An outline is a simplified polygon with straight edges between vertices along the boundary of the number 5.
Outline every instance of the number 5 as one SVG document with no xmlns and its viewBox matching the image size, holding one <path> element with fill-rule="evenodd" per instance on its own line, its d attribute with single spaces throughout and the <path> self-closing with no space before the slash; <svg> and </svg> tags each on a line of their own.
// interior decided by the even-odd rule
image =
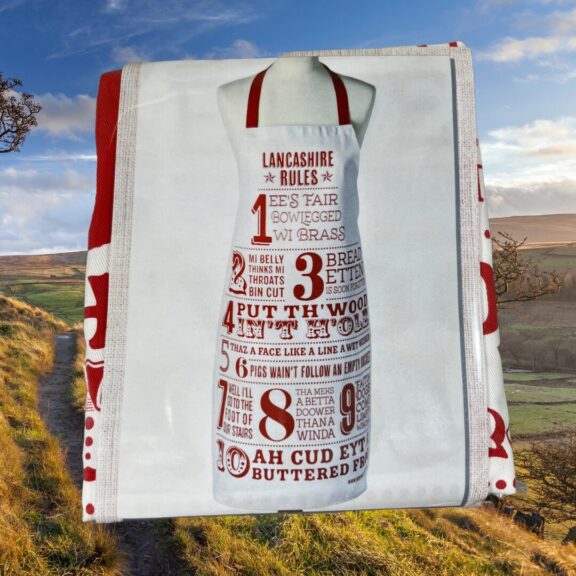
<svg viewBox="0 0 576 576">
<path fill-rule="evenodd" d="M 224 372 L 228 370 L 230 362 L 229 356 L 225 349 L 223 348 L 229 348 L 229 341 L 228 341 L 224 339 L 221 342 L 221 354 L 225 356 L 226 358 L 226 365 L 224 366 L 220 366 L 220 370 Z"/>
</svg>

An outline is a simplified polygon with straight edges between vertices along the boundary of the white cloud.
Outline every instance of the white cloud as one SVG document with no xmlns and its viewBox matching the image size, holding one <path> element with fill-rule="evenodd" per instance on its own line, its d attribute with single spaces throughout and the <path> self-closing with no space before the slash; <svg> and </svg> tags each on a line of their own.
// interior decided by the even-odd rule
<svg viewBox="0 0 576 576">
<path fill-rule="evenodd" d="M 539 149 L 549 147 L 550 145 L 569 144 L 576 143 L 576 117 L 565 117 L 555 120 L 551 120 L 539 119 L 527 124 L 520 126 L 505 127 L 488 133 L 496 141 L 509 143 L 526 152 L 533 153 Z"/>
<path fill-rule="evenodd" d="M 90 217 L 93 207 L 93 176 L 74 170 L 47 171 L 21 170 L 10 167 L 0 170 L 0 253 L 7 254 L 55 251 L 59 249 L 65 250 L 84 249 L 87 241 L 87 234 Z"/>
<path fill-rule="evenodd" d="M 554 182 L 543 182 L 521 186 L 486 186 L 486 195 L 490 217 L 501 217 L 521 215 L 555 214 L 560 213 L 576 213 L 576 180 L 567 179 Z"/>
<path fill-rule="evenodd" d="M 95 162 L 97 158 L 96 153 L 92 151 L 80 152 L 63 152 L 49 152 L 44 154 L 28 155 L 20 157 L 16 156 L 14 159 L 17 161 L 32 162 Z"/>
<path fill-rule="evenodd" d="M 528 74 L 522 77 L 516 77 L 515 76 L 514 81 L 520 83 L 527 83 L 534 82 L 540 80 L 540 76 L 536 74 Z"/>
<path fill-rule="evenodd" d="M 94 200 L 88 195 L 78 196 L 66 196 L 51 191 L 35 198 L 33 203 L 20 198 L 8 198 L 0 193 L 0 212 L 3 225 L 0 228 L 0 254 L 39 253 L 86 249 L 89 223 Z"/>
<path fill-rule="evenodd" d="M 106 0 L 104 4 L 104 9 L 106 12 L 110 12 L 120 10 L 124 8 L 125 6 L 125 0 Z"/>
<path fill-rule="evenodd" d="M 523 38 L 507 37 L 498 42 L 489 49 L 478 54 L 479 59 L 497 62 L 517 62 L 525 60 L 531 60 L 552 55 L 570 53 L 576 51 L 576 8 L 568 11 L 555 11 L 545 15 L 529 12 L 521 14 L 516 19 L 519 26 L 525 28 L 536 26 L 540 29 L 544 29 L 546 34 Z M 495 0 L 488 0 L 489 3 Z"/>
<path fill-rule="evenodd" d="M 539 119 L 521 126 L 509 126 L 489 132 L 489 138 L 481 143 L 484 171 L 492 216 L 505 216 L 519 214 L 570 213 L 576 212 L 576 117 L 564 117 L 553 120 Z"/>
<path fill-rule="evenodd" d="M 112 49 L 112 57 L 115 63 L 119 65 L 123 65 L 130 62 L 141 61 L 146 61 L 150 58 L 148 54 L 135 48 L 131 46 L 125 46 L 123 47 L 117 46 Z"/>
<path fill-rule="evenodd" d="M 564 52 L 571 52 L 576 51 L 576 36 L 548 36 L 544 37 L 530 37 L 522 39 L 510 38 L 506 38 L 498 43 L 488 51 L 480 52 L 477 56 L 483 60 L 490 60 L 496 62 L 515 62 L 527 59 L 533 59 L 541 56 Z"/>
<path fill-rule="evenodd" d="M 245 39 L 236 39 L 230 46 L 215 48 L 204 55 L 204 58 L 209 59 L 231 59 L 264 57 L 268 55 L 267 53 L 262 51 L 253 43 Z"/>
<path fill-rule="evenodd" d="M 561 36 L 567 36 L 576 33 L 576 9 L 569 12 L 553 12 L 545 18 L 545 22 L 552 33 Z"/>
<path fill-rule="evenodd" d="M 519 0 L 480 0 L 476 2 L 477 8 L 481 11 L 485 11 L 497 8 L 505 7 L 510 6 L 515 4 Z"/>
<path fill-rule="evenodd" d="M 32 169 L 24 170 L 19 170 L 13 167 L 8 167 L 0 171 L 0 194 L 25 195 L 40 193 L 48 191 L 67 192 L 84 192 L 93 190 L 93 184 L 86 174 L 72 169 L 67 169 L 56 172 L 47 171 L 41 172 Z"/>
<path fill-rule="evenodd" d="M 4 0 L 3 4 L 0 7 L 0 14 L 6 11 L 12 10 L 17 8 L 24 4 L 27 0 Z"/>
<path fill-rule="evenodd" d="M 46 93 L 35 97 L 43 108 L 38 115 L 38 129 L 63 138 L 78 139 L 79 134 L 94 131 L 96 99 L 87 95 L 78 95 L 71 98 L 63 94 Z"/>
<path fill-rule="evenodd" d="M 495 9 L 504 8 L 520 4 L 525 5 L 525 4 L 534 5 L 550 5 L 554 4 L 561 5 L 567 5 L 574 4 L 574 0 L 477 0 L 476 7 L 481 11 L 493 10 Z"/>
<path fill-rule="evenodd" d="M 559 84 L 564 84 L 576 78 L 576 69 L 571 64 L 560 62 L 556 58 L 556 61 L 540 60 L 537 61 L 538 66 L 541 67 L 542 73 L 538 74 L 528 74 L 524 76 L 513 78 L 514 82 L 521 83 L 531 83 L 541 81 L 553 82 Z"/>
<path fill-rule="evenodd" d="M 556 81 L 560 83 L 564 83 L 574 79 L 576 78 L 576 68 L 560 74 L 556 76 Z"/>
<path fill-rule="evenodd" d="M 156 0 L 104 0 L 104 4 L 98 4 L 98 8 L 82 15 L 82 21 L 87 22 L 80 27 L 64 29 L 62 34 L 65 39 L 64 48 L 49 55 L 48 58 L 59 58 L 104 50 L 111 50 L 113 58 L 116 47 L 121 51 L 123 46 L 130 45 L 137 54 L 145 53 L 150 56 L 160 51 L 178 53 L 182 46 L 193 38 L 210 31 L 225 27 L 248 23 L 262 17 L 266 12 L 265 6 L 258 9 L 248 3 L 213 0 L 164 0 L 160 3 Z"/>
</svg>

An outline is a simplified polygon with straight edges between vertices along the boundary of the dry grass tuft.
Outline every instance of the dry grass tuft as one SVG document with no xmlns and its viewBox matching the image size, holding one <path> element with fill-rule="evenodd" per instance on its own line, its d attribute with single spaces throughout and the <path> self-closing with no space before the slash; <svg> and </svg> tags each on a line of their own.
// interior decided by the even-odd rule
<svg viewBox="0 0 576 576">
<path fill-rule="evenodd" d="M 101 527 L 82 523 L 80 493 L 73 483 L 66 469 L 64 455 L 57 440 L 47 431 L 38 411 L 37 400 L 37 384 L 40 376 L 52 368 L 55 332 L 67 330 L 67 326 L 44 311 L 11 298 L 0 297 L 0 574 L 45 576 L 80 575 L 118 576 L 123 573 L 123 561 L 115 539 Z"/>
<path fill-rule="evenodd" d="M 364 511 L 326 514 L 278 514 L 238 517 L 198 518 L 178 519 L 175 524 L 175 536 L 179 542 L 185 560 L 195 573 L 218 576 L 235 574 L 314 575 L 394 575 L 403 576 L 430 575 L 514 575 L 575 574 L 576 556 L 569 549 L 554 542 L 547 542 L 515 525 L 508 519 L 488 509 L 429 509 L 404 511 Z"/>
<path fill-rule="evenodd" d="M 84 361 L 86 344 L 82 328 L 76 325 L 71 329 L 75 333 L 76 343 L 76 355 L 73 367 L 73 378 L 72 385 L 70 389 L 70 402 L 79 412 L 84 412 L 87 394 L 84 370 Z"/>
</svg>

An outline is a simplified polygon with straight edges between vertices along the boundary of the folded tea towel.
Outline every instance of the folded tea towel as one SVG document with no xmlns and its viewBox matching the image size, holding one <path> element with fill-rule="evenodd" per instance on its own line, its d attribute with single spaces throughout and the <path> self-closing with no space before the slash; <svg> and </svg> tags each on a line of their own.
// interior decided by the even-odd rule
<svg viewBox="0 0 576 576">
<path fill-rule="evenodd" d="M 334 126 L 257 127 L 254 134 L 275 148 L 262 172 L 262 193 L 247 222 L 255 223 L 252 247 L 231 257 L 238 203 L 238 168 L 218 106 L 218 87 L 247 77 L 241 106 L 253 101 L 252 87 L 264 106 L 271 106 L 264 72 L 275 59 L 203 60 L 129 64 L 101 77 L 96 107 L 97 191 L 89 232 L 85 303 L 86 375 L 87 391 L 84 446 L 83 520 L 109 522 L 132 518 L 230 514 L 295 509 L 323 511 L 442 506 L 476 506 L 490 494 L 515 493 L 514 467 L 500 355 L 490 236 L 476 126 L 471 54 L 461 42 L 443 45 L 288 53 L 287 57 L 317 56 L 333 80 Z M 255 317 L 275 310 L 265 291 L 248 306 L 242 293 L 254 278 L 279 277 L 291 282 L 295 272 L 282 271 L 290 253 L 267 243 L 266 227 L 284 218 L 304 218 L 288 207 L 307 201 L 323 224 L 301 223 L 308 242 L 335 227 L 346 200 L 334 192 L 342 176 L 349 187 L 357 169 L 361 258 L 344 244 L 325 248 L 323 260 L 310 251 L 293 254 L 302 281 L 295 313 L 294 326 L 317 313 L 306 300 L 316 281 L 326 285 L 330 271 L 314 268 L 334 261 L 362 276 L 369 309 L 369 334 L 346 340 L 361 316 L 330 318 L 325 324 L 341 331 L 333 345 L 289 346 L 289 317 L 262 322 Z M 375 88 L 375 100 L 360 152 L 355 149 L 347 112 L 346 89 L 354 78 Z M 252 331 L 218 341 L 218 330 L 238 319 Z M 293 497 L 263 500 L 270 479 Z M 220 315 L 224 289 L 237 304 L 233 316 Z M 334 149 L 297 150 L 299 133 L 303 142 L 331 143 Z M 235 377 L 213 380 L 214 369 L 232 362 Z M 224 504 L 214 482 L 220 472 L 230 479 Z M 371 364 L 369 387 L 353 372 L 362 362 Z M 334 304 L 364 305 L 343 295 L 327 298 Z M 308 494 L 321 492 L 335 490 L 333 499 L 317 500 Z M 370 352 L 362 357 L 349 352 L 369 341 Z M 355 434 L 360 417 L 370 429 L 369 435 Z M 363 488 L 338 497 L 353 482 L 363 482 Z M 225 446 L 216 428 L 223 424 L 229 431 Z M 320 312 L 310 329 L 322 336 Z M 283 324 L 277 340 L 262 336 Z M 277 154 L 287 133 L 292 147 Z M 302 378 L 326 368 L 314 383 Z M 338 161 L 356 162 L 340 172 Z M 241 338 L 254 338 L 252 350 Z M 265 505 L 256 507 L 259 492 Z"/>
</svg>

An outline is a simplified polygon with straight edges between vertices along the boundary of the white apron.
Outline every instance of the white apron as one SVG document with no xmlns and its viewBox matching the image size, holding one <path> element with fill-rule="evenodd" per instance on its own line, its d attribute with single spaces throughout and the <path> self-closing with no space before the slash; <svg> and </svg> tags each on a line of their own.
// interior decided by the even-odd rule
<svg viewBox="0 0 576 576">
<path fill-rule="evenodd" d="M 357 220 L 359 207 L 357 187 L 360 148 L 349 114 L 347 93 L 341 78 L 326 67 L 333 80 L 339 115 L 339 125 L 290 125 L 258 126 L 258 106 L 265 69 L 254 77 L 248 98 L 246 127 L 241 138 L 238 162 L 240 188 L 232 246 L 228 257 L 227 278 L 220 309 L 213 383 L 213 498 L 222 504 L 243 509 L 264 510 L 312 509 L 338 504 L 355 498 L 366 491 L 370 432 L 370 360 L 371 344 L 366 280 Z"/>
</svg>

